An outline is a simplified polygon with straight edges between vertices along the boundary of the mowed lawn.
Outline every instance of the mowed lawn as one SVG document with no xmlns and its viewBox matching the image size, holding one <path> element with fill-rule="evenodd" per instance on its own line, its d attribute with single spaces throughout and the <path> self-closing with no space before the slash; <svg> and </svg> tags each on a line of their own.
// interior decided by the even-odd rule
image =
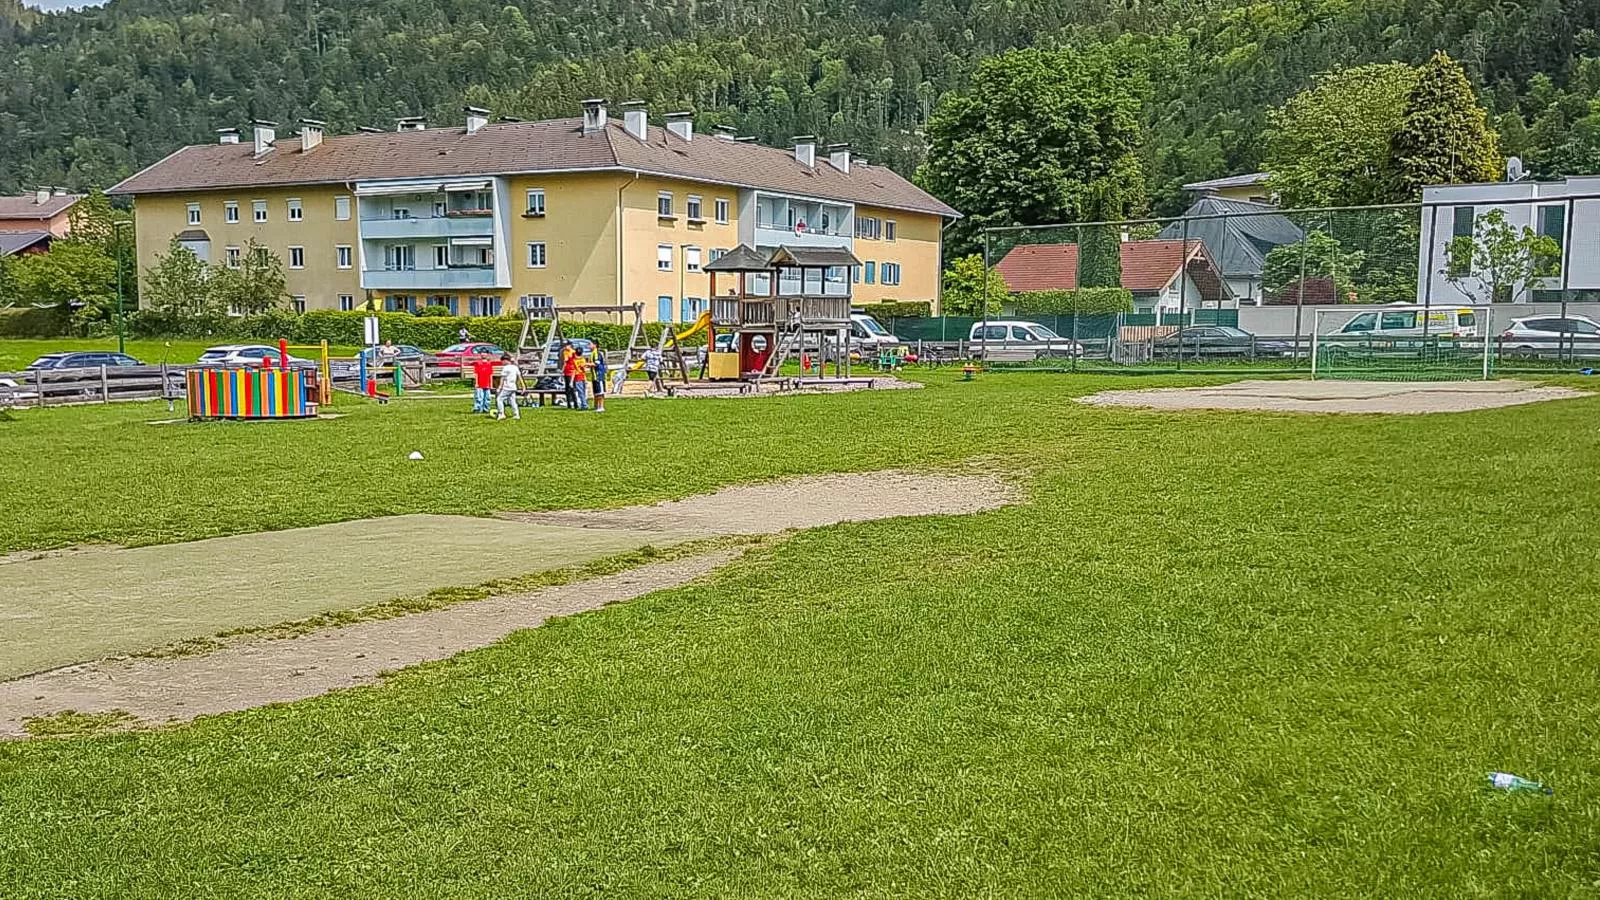
<svg viewBox="0 0 1600 900">
<path fill-rule="evenodd" d="M 549 412 L 512 424 L 468 422 L 440 401 L 353 410 L 347 419 L 296 426 L 146 426 L 135 408 L 54 412 L 0 424 L 0 435 L 22 453 L 63 452 L 61 470 L 31 466 L 4 487 L 6 541 L 13 548 L 89 540 L 155 540 L 417 508 L 440 512 L 629 501 L 785 473 L 983 460 L 1025 473 L 1026 504 L 977 516 L 892 520 L 814 530 L 760 551 L 709 582 L 570 618 L 369 688 L 154 733 L 0 745 L 0 895 L 13 896 L 871 896 L 1590 896 L 1600 878 L 1600 630 L 1595 617 L 1600 398 L 1458 415 L 1381 418 L 1156 413 L 1078 407 L 1068 396 L 1108 384 L 1086 378 L 1009 375 L 900 393 L 761 401 L 623 402 L 602 417 Z M 1482 778 L 1496 768 L 1548 781 L 1554 797 L 1494 795 Z"/>
</svg>

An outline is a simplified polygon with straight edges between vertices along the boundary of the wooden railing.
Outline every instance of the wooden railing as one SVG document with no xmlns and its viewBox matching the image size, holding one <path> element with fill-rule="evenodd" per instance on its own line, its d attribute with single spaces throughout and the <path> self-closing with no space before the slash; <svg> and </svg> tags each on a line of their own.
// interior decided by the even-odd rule
<svg viewBox="0 0 1600 900">
<path fill-rule="evenodd" d="M 848 323 L 850 319 L 850 310 L 851 302 L 849 297 L 834 297 L 803 296 L 799 297 L 777 297 L 777 313 L 782 321 L 791 322 L 798 318 L 802 324 Z"/>
</svg>

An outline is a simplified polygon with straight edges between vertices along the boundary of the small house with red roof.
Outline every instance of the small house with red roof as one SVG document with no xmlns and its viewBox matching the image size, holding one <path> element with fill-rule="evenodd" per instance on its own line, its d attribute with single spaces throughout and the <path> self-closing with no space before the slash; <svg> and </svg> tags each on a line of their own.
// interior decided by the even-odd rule
<svg viewBox="0 0 1600 900">
<path fill-rule="evenodd" d="M 1135 310 L 1142 313 L 1204 308 L 1237 308 L 1237 300 L 1201 240 L 1139 240 L 1120 243 L 1121 286 L 1133 293 Z M 1075 290 L 1078 286 L 1079 247 L 1075 244 L 1018 244 L 995 267 L 1013 293 L 1046 290 Z"/>
</svg>

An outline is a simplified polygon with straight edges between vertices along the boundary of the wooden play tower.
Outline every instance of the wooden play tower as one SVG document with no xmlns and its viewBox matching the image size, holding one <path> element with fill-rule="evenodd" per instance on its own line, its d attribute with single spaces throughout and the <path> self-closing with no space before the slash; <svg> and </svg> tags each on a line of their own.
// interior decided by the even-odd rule
<svg viewBox="0 0 1600 900">
<path fill-rule="evenodd" d="M 837 377 L 848 377 L 851 288 L 849 271 L 860 262 L 848 249 L 840 247 L 780 247 L 766 252 L 742 244 L 703 268 L 710 274 L 712 330 L 717 333 L 730 332 L 734 335 L 731 352 L 712 353 L 709 374 L 714 378 L 743 378 L 758 381 L 778 374 L 786 360 L 815 351 L 820 361 L 835 360 Z"/>
</svg>

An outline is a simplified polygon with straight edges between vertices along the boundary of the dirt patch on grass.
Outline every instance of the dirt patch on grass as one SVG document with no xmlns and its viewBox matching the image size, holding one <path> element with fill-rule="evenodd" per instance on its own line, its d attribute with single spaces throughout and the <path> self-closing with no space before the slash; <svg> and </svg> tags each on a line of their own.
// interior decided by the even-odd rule
<svg viewBox="0 0 1600 900">
<path fill-rule="evenodd" d="M 481 599 L 468 599 L 420 612 L 405 607 L 389 617 L 344 624 L 337 615 L 307 619 L 307 628 L 257 629 L 175 655 L 112 659 L 58 668 L 0 684 L 0 737 L 88 732 L 79 723 L 92 722 L 96 730 L 153 725 L 315 696 L 335 689 L 378 682 L 383 673 L 488 645 L 519 629 L 537 626 L 550 617 L 577 613 L 679 585 L 709 573 L 743 552 L 741 548 L 720 548 L 702 554 L 653 562 L 622 572 L 563 585 Z M 588 545 L 585 535 L 628 536 L 637 544 L 674 544 L 698 537 L 766 534 L 840 523 L 904 516 L 974 513 L 1016 502 L 1019 493 L 1007 479 L 990 474 L 940 474 L 893 471 L 823 476 L 733 487 L 683 500 L 603 511 L 512 514 L 509 521 L 478 520 L 488 527 L 545 529 Z M 343 626 L 311 629 L 325 622 Z M 384 565 L 406 557 L 390 555 Z M 295 532 L 278 532 L 280 542 Z M 339 600 L 321 595 L 322 604 Z"/>
<path fill-rule="evenodd" d="M 584 512 L 565 511 L 505 514 L 507 518 L 526 523 L 556 526 L 667 532 L 675 534 L 763 534 L 848 522 L 917 515 L 974 513 L 1016 502 L 1015 488 L 1003 478 L 980 474 L 966 475 L 888 471 L 808 477 L 770 483 L 733 486 L 708 494 L 650 505 Z"/>
<path fill-rule="evenodd" d="M 1285 412 L 1416 414 L 1471 411 L 1586 396 L 1584 391 L 1511 380 L 1459 382 L 1388 382 L 1328 380 L 1281 380 L 1277 381 L 1244 381 L 1220 386 L 1106 391 L 1081 398 L 1081 402 L 1097 405 L 1135 407 L 1168 410 L 1247 410 Z"/>
<path fill-rule="evenodd" d="M 185 721 L 200 716 L 310 698 L 331 690 L 379 682 L 384 673 L 494 643 L 515 631 L 539 625 L 550 617 L 574 614 L 690 582 L 734 558 L 741 551 L 728 549 L 694 557 L 651 564 L 618 574 L 564 586 L 460 604 L 443 609 L 312 633 L 292 640 L 267 640 L 236 645 L 202 656 L 121 659 L 68 667 L 0 684 L 0 737 L 81 733 L 85 730 L 45 727 L 57 722 L 93 722 L 98 729 Z"/>
</svg>

